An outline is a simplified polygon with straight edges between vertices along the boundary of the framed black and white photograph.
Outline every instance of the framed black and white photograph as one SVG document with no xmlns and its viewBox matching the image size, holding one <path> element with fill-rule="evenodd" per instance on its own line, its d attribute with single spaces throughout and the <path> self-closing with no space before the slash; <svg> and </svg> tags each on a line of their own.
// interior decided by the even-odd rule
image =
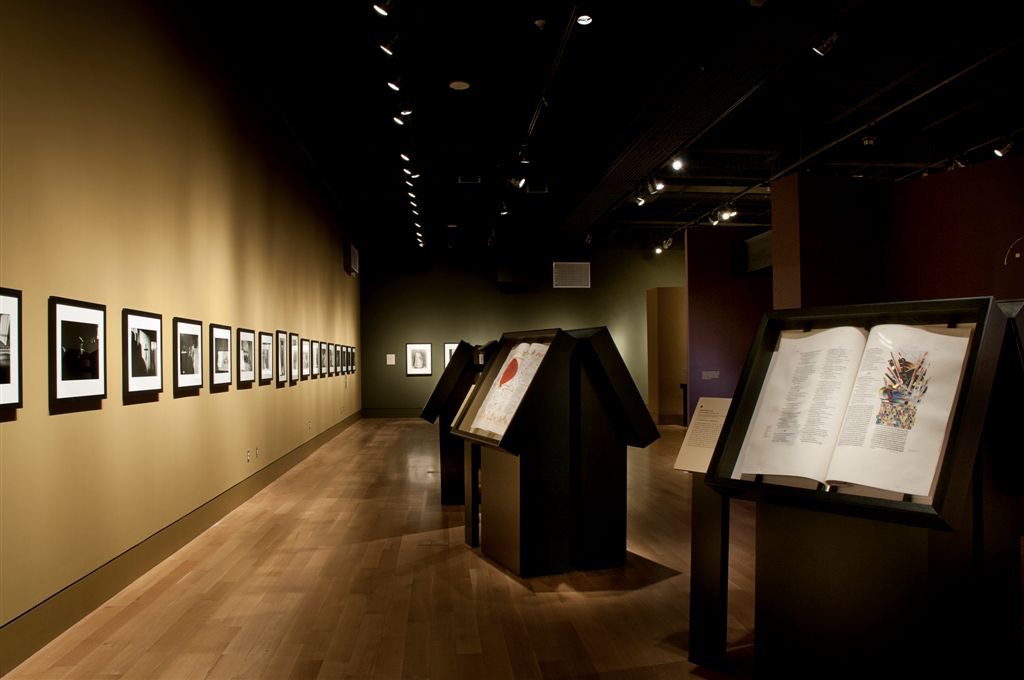
<svg viewBox="0 0 1024 680">
<path fill-rule="evenodd" d="M 431 343 L 409 343 L 406 347 L 406 376 L 428 376 L 432 374 L 431 363 Z"/>
<path fill-rule="evenodd" d="M 447 368 L 454 353 L 458 346 L 458 343 L 444 343 L 444 367 Z"/>
<path fill-rule="evenodd" d="M 336 375 L 337 371 L 336 358 L 336 349 L 337 345 L 331 342 L 328 347 L 329 365 L 329 375 Z"/>
<path fill-rule="evenodd" d="M 293 385 L 297 384 L 300 379 L 300 343 L 299 336 L 295 333 L 289 333 L 290 369 L 290 383 Z"/>
<path fill-rule="evenodd" d="M 266 332 L 259 332 L 259 385 L 265 385 L 269 384 L 273 381 L 274 371 L 273 355 L 274 347 L 274 338 L 272 333 Z"/>
<path fill-rule="evenodd" d="M 328 343 L 324 342 L 320 342 L 320 374 L 322 378 L 328 375 L 328 354 L 329 350 Z"/>
<path fill-rule="evenodd" d="M 172 322 L 173 346 L 172 359 L 174 379 L 175 396 L 185 396 L 185 392 L 195 393 L 203 384 L 202 322 L 195 320 L 175 317 Z"/>
<path fill-rule="evenodd" d="M 277 365 L 277 377 L 276 386 L 279 388 L 286 385 L 289 377 L 289 361 L 288 338 L 287 332 L 282 330 L 276 330 L 276 341 L 277 349 L 276 353 Z"/>
<path fill-rule="evenodd" d="M 321 362 L 320 341 L 311 340 L 311 378 L 318 378 L 320 375 L 320 364 Z"/>
<path fill-rule="evenodd" d="M 49 297 L 49 341 L 50 395 L 52 411 L 60 402 L 90 401 L 106 398 L 106 365 L 105 361 L 106 339 L 105 330 L 106 326 L 105 305 L 54 297 Z"/>
<path fill-rule="evenodd" d="M 22 380 L 22 347 L 21 343 L 22 321 L 22 291 L 0 287 L 0 409 L 23 407 Z"/>
<path fill-rule="evenodd" d="M 334 344 L 335 360 L 335 364 L 336 374 L 340 374 L 343 372 L 342 353 L 343 346 L 339 344 Z"/>
<path fill-rule="evenodd" d="M 220 386 L 226 389 L 232 381 L 232 354 L 231 347 L 232 343 L 231 332 L 231 327 L 212 323 L 208 325 L 210 330 L 210 359 L 211 389 Z"/>
<path fill-rule="evenodd" d="M 237 333 L 237 384 L 238 388 L 251 387 L 256 377 L 256 334 L 254 330 L 238 328 Z"/>
<path fill-rule="evenodd" d="M 126 308 L 122 310 L 123 347 L 122 358 L 123 391 L 126 398 L 130 395 L 152 395 L 162 392 L 162 319 L 161 315 Z"/>
<path fill-rule="evenodd" d="M 305 380 L 310 377 L 311 367 L 311 340 L 304 338 L 301 341 L 301 379 Z"/>
<path fill-rule="evenodd" d="M 355 375 L 357 362 L 356 361 L 356 347 L 352 345 L 349 349 L 350 357 L 350 373 Z"/>
</svg>

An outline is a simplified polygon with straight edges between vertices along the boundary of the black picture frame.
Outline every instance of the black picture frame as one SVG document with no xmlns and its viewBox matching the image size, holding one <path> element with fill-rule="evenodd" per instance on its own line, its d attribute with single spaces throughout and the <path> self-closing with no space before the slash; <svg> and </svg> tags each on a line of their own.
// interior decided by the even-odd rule
<svg viewBox="0 0 1024 680">
<path fill-rule="evenodd" d="M 273 360 L 274 356 L 274 337 L 272 333 L 262 331 L 258 333 L 259 361 L 259 377 L 258 384 L 262 386 L 267 385 L 273 382 L 275 365 Z"/>
<path fill-rule="evenodd" d="M 122 374 L 123 400 L 125 404 L 131 404 L 155 400 L 163 390 L 163 381 L 162 358 L 163 353 L 162 328 L 162 315 L 128 308 L 122 308 Z"/>
<path fill-rule="evenodd" d="M 100 408 L 102 400 L 107 397 L 106 370 L 106 305 L 53 296 L 49 299 L 49 342 L 50 410 L 52 414 Z"/>
<path fill-rule="evenodd" d="M 293 386 L 299 383 L 301 377 L 300 372 L 301 355 L 300 348 L 300 339 L 297 333 L 289 333 L 289 356 L 290 360 L 289 375 L 289 384 Z"/>
<path fill-rule="evenodd" d="M 300 343 L 301 349 L 301 380 L 305 380 L 310 379 L 311 371 L 311 341 L 307 338 L 302 338 Z"/>
<path fill-rule="evenodd" d="M 251 388 L 255 382 L 257 373 L 256 358 L 257 340 L 255 331 L 251 329 L 239 328 L 236 331 L 236 368 L 237 372 L 236 385 L 238 389 L 244 389 Z"/>
<path fill-rule="evenodd" d="M 350 374 L 355 374 L 357 365 L 356 356 L 356 351 L 357 351 L 355 346 L 350 346 Z"/>
<path fill-rule="evenodd" d="M 23 407 L 24 403 L 22 334 L 22 291 L 14 289 L 0 287 L 0 411 L 15 410 Z"/>
<path fill-rule="evenodd" d="M 328 342 L 321 341 L 320 346 L 320 377 L 327 377 L 329 374 L 328 366 L 329 360 L 328 356 L 329 350 Z"/>
<path fill-rule="evenodd" d="M 312 340 L 310 342 L 310 376 L 312 379 L 316 379 L 320 377 L 320 368 L 321 360 L 320 341 Z"/>
<path fill-rule="evenodd" d="M 276 387 L 281 388 L 288 384 L 289 374 L 289 352 L 288 333 L 283 330 L 277 330 L 276 333 Z"/>
<path fill-rule="evenodd" d="M 201 321 L 182 317 L 173 317 L 172 322 L 172 352 L 173 390 L 175 398 L 197 396 L 204 383 L 203 360 L 203 330 Z"/>
<path fill-rule="evenodd" d="M 431 357 L 432 351 L 432 347 L 431 343 L 406 343 L 406 376 L 428 376 L 432 375 L 432 362 Z"/>
<path fill-rule="evenodd" d="M 329 360 L 329 375 L 333 376 L 337 374 L 336 354 L 336 349 L 337 345 L 334 343 L 329 343 L 328 348 Z"/>
<path fill-rule="evenodd" d="M 342 374 L 343 370 L 342 361 L 342 345 L 338 344 L 334 344 L 335 360 L 335 374 L 338 375 Z"/>
<path fill-rule="evenodd" d="M 231 327 L 226 325 L 209 323 L 209 352 L 210 386 L 211 392 L 220 392 L 227 391 L 231 384 L 233 379 L 232 340 Z"/>
</svg>

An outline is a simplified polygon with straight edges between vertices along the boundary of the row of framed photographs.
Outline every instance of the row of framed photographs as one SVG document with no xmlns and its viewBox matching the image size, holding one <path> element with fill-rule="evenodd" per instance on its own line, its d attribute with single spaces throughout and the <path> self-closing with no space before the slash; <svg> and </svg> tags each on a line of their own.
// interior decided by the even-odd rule
<svg viewBox="0 0 1024 680">
<path fill-rule="evenodd" d="M 432 376 L 432 343 L 406 343 L 406 376 Z M 459 343 L 444 343 L 443 349 L 444 367 L 447 367 Z"/>
<path fill-rule="evenodd" d="M 279 388 L 306 380 L 356 373 L 356 347 L 301 337 L 297 334 L 280 330 L 274 333 L 242 328 L 234 329 L 234 344 L 231 326 L 209 323 L 209 354 L 204 357 L 203 324 L 197 320 L 175 317 L 172 322 L 173 385 L 175 397 L 196 394 L 204 383 L 203 361 L 208 362 L 211 391 L 223 391 L 234 381 L 239 389 L 275 383 Z M 53 296 L 49 298 L 49 362 L 51 411 L 55 404 L 106 398 L 106 306 Z M 126 404 L 163 392 L 163 332 L 161 315 L 127 308 L 122 310 L 122 358 L 123 392 Z M 22 361 L 22 291 L 0 287 L 0 408 L 20 408 L 23 403 Z"/>
</svg>

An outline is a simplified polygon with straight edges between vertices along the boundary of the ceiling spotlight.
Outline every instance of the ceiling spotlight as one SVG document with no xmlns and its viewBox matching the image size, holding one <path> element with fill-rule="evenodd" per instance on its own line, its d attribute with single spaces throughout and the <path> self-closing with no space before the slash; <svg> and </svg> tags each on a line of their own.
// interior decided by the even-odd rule
<svg viewBox="0 0 1024 680">
<path fill-rule="evenodd" d="M 410 156 L 404 153 L 400 153 L 400 157 L 403 161 L 408 162 L 411 160 Z"/>
<path fill-rule="evenodd" d="M 712 213 L 709 217 L 709 221 L 712 226 L 715 226 L 719 224 L 719 214 L 717 211 Z"/>
<path fill-rule="evenodd" d="M 500 215 L 507 215 L 509 211 L 505 202 L 502 202 L 499 212 Z"/>
<path fill-rule="evenodd" d="M 637 194 L 634 199 L 636 202 L 638 206 L 642 206 L 646 203 L 646 199 L 641 195 Z"/>
<path fill-rule="evenodd" d="M 1011 141 L 1001 148 L 993 149 L 993 153 L 998 157 L 1003 157 L 1008 154 L 1012 147 L 1013 143 Z"/>
<path fill-rule="evenodd" d="M 412 214 L 419 216 L 420 214 L 418 210 L 413 209 L 412 211 L 411 209 Z"/>
<path fill-rule="evenodd" d="M 673 170 L 678 171 L 682 170 L 684 165 L 683 160 L 679 158 L 676 158 L 672 160 L 671 166 Z"/>
<path fill-rule="evenodd" d="M 420 223 L 416 222 L 414 222 L 414 226 L 418 228 L 422 228 L 422 226 Z"/>
<path fill-rule="evenodd" d="M 738 213 L 733 209 L 728 207 L 718 211 L 718 218 L 723 221 L 727 221 L 735 217 Z"/>
<path fill-rule="evenodd" d="M 379 15 L 384 17 L 388 16 L 393 4 L 391 0 L 387 0 L 383 2 L 372 5 L 374 11 Z"/>
<path fill-rule="evenodd" d="M 397 125 L 404 125 L 404 121 L 399 116 L 395 116 L 394 115 L 393 120 Z"/>
<path fill-rule="evenodd" d="M 668 249 L 672 246 L 673 241 L 671 237 L 668 237 L 663 243 L 663 247 L 664 249 Z"/>
<path fill-rule="evenodd" d="M 654 190 L 655 192 L 663 190 L 665 186 L 663 182 L 659 180 L 655 180 L 654 183 Z"/>
<path fill-rule="evenodd" d="M 520 178 L 510 178 L 510 183 L 517 188 L 524 188 L 526 181 L 526 177 Z"/>
<path fill-rule="evenodd" d="M 462 91 L 470 89 L 471 86 L 469 82 L 462 80 L 454 80 L 449 83 L 450 89 L 457 91 Z"/>
<path fill-rule="evenodd" d="M 410 204 L 413 208 L 417 208 L 418 206 L 418 205 L 415 201 L 411 200 L 410 199 Z"/>
<path fill-rule="evenodd" d="M 411 199 L 415 199 L 416 197 L 416 195 L 412 192 L 407 192 L 407 194 Z"/>
<path fill-rule="evenodd" d="M 660 246 L 656 246 L 654 250 L 655 254 L 661 254 L 663 251 L 662 247 L 659 245 Z"/>
<path fill-rule="evenodd" d="M 591 24 L 593 20 L 591 15 L 583 13 L 578 16 L 576 20 L 578 24 L 582 26 L 586 26 Z"/>
<path fill-rule="evenodd" d="M 812 47 L 812 51 L 816 54 L 823 57 L 831 50 L 838 38 L 837 33 L 833 32 L 818 44 Z"/>
<path fill-rule="evenodd" d="M 410 187 L 414 187 L 414 183 L 411 181 L 410 180 L 406 180 L 405 183 Z"/>
<path fill-rule="evenodd" d="M 418 179 L 421 175 L 418 173 L 414 173 L 410 175 L 412 179 Z"/>
<path fill-rule="evenodd" d="M 399 92 L 401 88 L 400 85 L 400 78 L 388 82 L 387 85 L 390 89 L 396 92 Z"/>
<path fill-rule="evenodd" d="M 400 115 L 404 117 L 410 116 L 412 114 L 412 110 L 410 109 L 404 109 L 400 111 Z"/>
<path fill-rule="evenodd" d="M 387 42 L 379 44 L 380 49 L 388 56 L 393 56 L 397 48 L 398 38 L 397 36 Z"/>
<path fill-rule="evenodd" d="M 417 231 L 415 232 L 417 237 L 422 238 L 423 236 L 423 234 L 421 232 Z"/>
<path fill-rule="evenodd" d="M 403 168 L 403 172 L 408 175 L 412 175 L 412 171 L 411 170 L 407 168 Z"/>
</svg>

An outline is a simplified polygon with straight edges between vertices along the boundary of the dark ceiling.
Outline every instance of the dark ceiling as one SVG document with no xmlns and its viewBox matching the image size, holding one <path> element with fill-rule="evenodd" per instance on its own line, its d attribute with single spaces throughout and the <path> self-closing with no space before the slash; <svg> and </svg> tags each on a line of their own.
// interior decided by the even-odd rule
<svg viewBox="0 0 1024 680">
<path fill-rule="evenodd" d="M 1024 100 L 1018 93 L 1024 60 L 1021 25 L 1008 14 L 1012 3 L 956 2 L 721 0 L 657 2 L 394 0 L 386 17 L 376 14 L 370 0 L 337 2 L 294 2 L 192 12 L 187 20 L 213 36 L 232 34 L 231 55 L 288 123 L 291 133 L 333 194 L 363 253 L 399 252 L 419 258 L 452 251 L 483 258 L 578 256 L 594 248 L 650 248 L 692 225 L 706 225 L 727 206 L 738 213 L 720 226 L 770 227 L 770 180 L 800 170 L 887 184 L 980 162 L 998 162 L 992 151 L 1021 136 Z M 811 49 L 833 37 L 823 57 Z M 576 23 L 581 12 L 594 17 L 587 26 Z M 469 83 L 469 90 L 451 89 L 454 79 Z M 680 172 L 670 168 L 674 157 L 685 162 Z M 394 41 L 393 57 L 379 46 Z M 386 86 L 399 77 L 400 93 Z M 415 193 L 417 216 L 406 193 Z"/>
</svg>

